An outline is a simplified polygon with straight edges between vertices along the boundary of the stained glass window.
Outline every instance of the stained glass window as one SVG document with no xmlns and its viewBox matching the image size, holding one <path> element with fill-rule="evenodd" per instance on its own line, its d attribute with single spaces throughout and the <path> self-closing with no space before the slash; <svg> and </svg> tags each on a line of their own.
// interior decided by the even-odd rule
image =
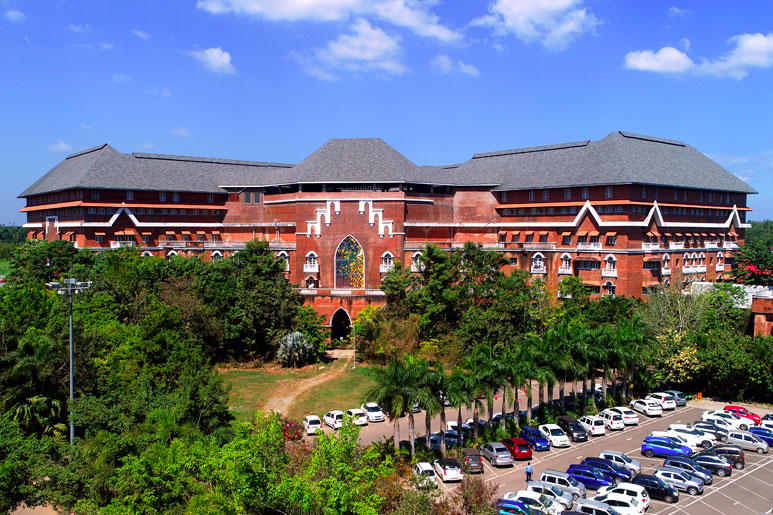
<svg viewBox="0 0 773 515">
<path fill-rule="evenodd" d="M 339 245 L 335 257 L 336 288 L 343 288 L 360 289 L 364 288 L 364 255 L 363 250 L 359 243 L 351 236 L 346 236 Z"/>
</svg>

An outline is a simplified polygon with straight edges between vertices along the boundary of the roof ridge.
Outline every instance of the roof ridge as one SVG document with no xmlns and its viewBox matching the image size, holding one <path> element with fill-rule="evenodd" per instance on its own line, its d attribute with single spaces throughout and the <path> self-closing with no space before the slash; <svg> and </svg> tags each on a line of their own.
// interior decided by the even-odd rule
<svg viewBox="0 0 773 515">
<path fill-rule="evenodd" d="M 85 149 L 68 155 L 65 159 L 66 160 L 83 155 L 93 152 L 101 150 L 109 146 L 106 142 L 104 144 L 97 146 Z"/>
<path fill-rule="evenodd" d="M 632 139 L 636 139 L 653 142 L 684 147 L 687 146 L 685 143 L 678 140 L 674 140 L 644 135 L 623 131 L 618 131 L 620 135 L 626 138 Z"/>
<path fill-rule="evenodd" d="M 144 153 L 133 152 L 131 156 L 138 159 L 146 159 L 201 163 L 218 164 L 263 167 L 270 167 L 291 168 L 295 166 L 294 164 L 256 161 L 230 159 L 222 158 L 215 158 L 188 156 L 160 154 Z"/>
<path fill-rule="evenodd" d="M 557 144 L 519 148 L 516 149 L 504 150 L 481 153 L 477 153 L 473 155 L 472 159 L 477 159 L 502 156 L 545 151 L 575 148 L 587 146 L 590 142 L 590 140 L 582 140 L 578 141 Z"/>
</svg>

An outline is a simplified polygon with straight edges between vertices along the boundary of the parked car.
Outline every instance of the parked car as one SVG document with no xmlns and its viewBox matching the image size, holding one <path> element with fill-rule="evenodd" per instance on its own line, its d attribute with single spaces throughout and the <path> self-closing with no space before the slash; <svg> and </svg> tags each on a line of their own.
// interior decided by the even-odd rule
<svg viewBox="0 0 773 515">
<path fill-rule="evenodd" d="M 702 420 L 724 420 L 728 425 L 730 429 L 737 429 L 745 431 L 754 423 L 748 419 L 742 418 L 734 413 L 722 410 L 706 410 L 702 415 Z"/>
<path fill-rule="evenodd" d="M 565 510 L 570 510 L 574 502 L 573 496 L 567 492 L 550 483 L 539 481 L 529 481 L 527 484 L 527 490 L 539 493 L 548 497 L 562 505 Z"/>
<path fill-rule="evenodd" d="M 597 489 L 604 486 L 609 486 L 614 484 L 614 480 L 610 476 L 591 466 L 580 464 L 572 464 L 567 468 L 567 473 L 579 482 L 585 485 L 586 488 L 593 489 Z"/>
<path fill-rule="evenodd" d="M 764 421 L 768 420 L 769 421 L 773 421 L 773 413 L 768 413 L 761 417 L 761 420 Z"/>
<path fill-rule="evenodd" d="M 319 417 L 315 415 L 308 415 L 303 418 L 302 423 L 304 429 L 307 435 L 315 435 L 317 430 L 321 430 L 322 423 Z"/>
<path fill-rule="evenodd" d="M 578 500 L 575 510 L 576 509 L 576 513 L 598 515 L 620 515 L 616 510 L 607 504 L 599 501 L 587 499 Z"/>
<path fill-rule="evenodd" d="M 435 471 L 444 483 L 450 481 L 462 481 L 464 474 L 460 465 L 456 459 L 450 458 L 444 458 L 434 461 L 434 467 Z"/>
<path fill-rule="evenodd" d="M 585 498 L 587 493 L 587 490 L 584 484 L 578 481 L 571 475 L 565 472 L 549 469 L 545 469 L 540 476 L 540 481 L 553 485 L 570 494 L 574 499 Z"/>
<path fill-rule="evenodd" d="M 537 492 L 526 490 L 520 490 L 516 492 L 509 492 L 504 494 L 503 498 L 507 500 L 514 500 L 522 502 L 527 506 L 531 507 L 541 513 L 549 515 L 559 515 L 563 510 L 563 506 L 549 497 Z"/>
<path fill-rule="evenodd" d="M 495 505 L 498 515 L 541 515 L 540 512 L 526 505 L 520 501 L 504 499 L 498 499 Z"/>
<path fill-rule="evenodd" d="M 712 434 L 716 437 L 717 442 L 723 442 L 727 439 L 728 429 L 721 427 L 718 425 L 711 422 L 703 421 L 699 421 L 693 422 L 692 427 L 698 430 Z"/>
<path fill-rule="evenodd" d="M 709 470 L 714 474 L 720 477 L 727 477 L 732 475 L 733 464 L 730 461 L 717 455 L 709 454 L 700 454 L 692 457 L 696 463 Z"/>
<path fill-rule="evenodd" d="M 686 396 L 683 392 L 676 390 L 666 390 L 662 393 L 670 394 L 674 399 L 676 403 L 677 407 L 681 407 L 686 406 L 687 402 Z"/>
<path fill-rule="evenodd" d="M 760 427 L 768 428 L 773 430 L 773 420 L 763 418 L 761 422 Z"/>
<path fill-rule="evenodd" d="M 613 508 L 620 515 L 643 515 L 646 507 L 636 498 L 626 495 L 615 493 L 610 493 L 608 494 L 597 495 L 594 499 L 595 501 L 603 503 Z"/>
<path fill-rule="evenodd" d="M 377 403 L 371 402 L 364 404 L 360 407 L 366 414 L 369 422 L 382 422 L 385 420 L 385 416 L 381 408 Z"/>
<path fill-rule="evenodd" d="M 464 448 L 462 452 L 464 459 L 464 465 L 469 472 L 479 473 L 483 473 L 484 469 L 482 461 L 482 456 L 480 450 L 473 448 Z"/>
<path fill-rule="evenodd" d="M 658 499 L 670 504 L 671 503 L 678 502 L 679 497 L 679 493 L 677 489 L 671 485 L 668 484 L 661 479 L 654 475 L 648 474 L 640 474 L 633 478 L 632 483 L 644 487 L 651 498 Z"/>
<path fill-rule="evenodd" d="M 605 409 L 597 415 L 604 421 L 606 429 L 613 430 L 622 430 L 625 426 L 624 421 L 622 415 L 615 412 L 610 411 L 609 409 Z"/>
<path fill-rule="evenodd" d="M 530 426 L 524 426 L 520 433 L 520 437 L 524 439 L 529 444 L 533 450 L 540 451 L 550 450 L 550 442 L 536 427 Z"/>
<path fill-rule="evenodd" d="M 653 431 L 649 436 L 658 437 L 662 437 L 670 439 L 674 443 L 682 445 L 689 448 L 692 454 L 698 451 L 698 447 L 697 443 L 693 440 L 689 440 L 680 435 L 672 432 L 666 431 Z"/>
<path fill-rule="evenodd" d="M 588 433 L 584 427 L 580 424 L 578 420 L 571 416 L 559 416 L 556 421 L 558 426 L 562 429 L 573 442 L 588 441 Z"/>
<path fill-rule="evenodd" d="M 413 472 L 417 480 L 417 483 L 420 488 L 438 488 L 437 477 L 430 463 L 426 462 L 417 462 L 413 468 Z"/>
<path fill-rule="evenodd" d="M 613 479 L 614 485 L 624 481 L 629 481 L 635 475 L 631 471 L 623 467 L 619 466 L 608 460 L 596 457 L 585 457 L 581 463 L 595 468 Z"/>
<path fill-rule="evenodd" d="M 618 407 L 608 408 L 606 411 L 613 413 L 620 414 L 622 417 L 625 425 L 639 425 L 639 416 L 634 411 L 629 408 L 620 406 L 622 407 Z"/>
<path fill-rule="evenodd" d="M 641 453 L 645 456 L 649 458 L 656 456 L 666 457 L 671 456 L 691 456 L 691 451 L 689 448 L 676 443 L 665 437 L 654 437 L 650 436 L 645 438 L 641 447 Z"/>
<path fill-rule="evenodd" d="M 757 414 L 749 411 L 745 408 L 741 406 L 737 405 L 726 405 L 722 410 L 738 415 L 739 417 L 748 419 L 754 422 L 755 425 L 760 425 L 762 418 Z"/>
<path fill-rule="evenodd" d="M 658 477 L 678 490 L 686 492 L 691 495 L 695 495 L 702 494 L 704 490 L 704 484 L 700 479 L 694 478 L 681 470 L 668 467 L 660 467 L 655 471 L 654 475 Z"/>
<path fill-rule="evenodd" d="M 664 411 L 676 409 L 676 402 L 674 398 L 669 394 L 662 392 L 657 392 L 649 395 L 645 397 L 645 400 L 650 400 L 655 402 L 659 404 Z"/>
<path fill-rule="evenodd" d="M 368 419 L 366 414 L 364 410 L 355 408 L 345 411 L 345 415 L 351 417 L 354 425 L 363 426 L 368 424 Z"/>
<path fill-rule="evenodd" d="M 329 412 L 324 415 L 323 420 L 325 424 L 334 429 L 338 429 L 342 427 L 344 415 L 342 411 L 338 410 L 334 410 Z"/>
<path fill-rule="evenodd" d="M 755 435 L 747 431 L 730 431 L 726 442 L 727 444 L 736 445 L 745 450 L 749 450 L 754 451 L 760 454 L 765 454 L 769 452 L 769 447 L 767 443 Z"/>
<path fill-rule="evenodd" d="M 631 471 L 634 475 L 641 473 L 641 463 L 637 460 L 631 458 L 625 454 L 619 451 L 603 450 L 599 452 L 598 457 L 608 460 L 615 464 Z"/>
<path fill-rule="evenodd" d="M 671 457 L 664 460 L 663 466 L 678 469 L 702 480 L 705 485 L 711 485 L 713 482 L 713 475 L 710 470 L 700 465 L 691 459 L 686 457 Z"/>
<path fill-rule="evenodd" d="M 734 445 L 721 444 L 700 453 L 697 455 L 715 455 L 727 460 L 732 464 L 735 469 L 742 470 L 745 466 L 745 454 L 742 448 Z"/>
<path fill-rule="evenodd" d="M 486 458 L 493 466 L 513 466 L 513 457 L 507 447 L 500 442 L 490 442 L 482 445 L 480 448 L 482 456 Z"/>
<path fill-rule="evenodd" d="M 717 444 L 717 438 L 713 433 L 700 430 L 688 424 L 670 424 L 665 431 L 669 432 L 673 432 L 689 440 L 694 440 L 697 445 L 707 449 Z"/>
<path fill-rule="evenodd" d="M 530 446 L 523 438 L 508 438 L 501 441 L 501 442 L 510 452 L 514 459 L 531 459 L 533 454 Z"/>
<path fill-rule="evenodd" d="M 630 402 L 629 406 L 634 410 L 638 412 L 646 415 L 651 417 L 654 416 L 663 416 L 663 410 L 661 406 L 653 401 L 650 401 L 642 399 L 638 399 Z"/>
<path fill-rule="evenodd" d="M 570 444 L 569 439 L 564 431 L 556 424 L 545 424 L 538 426 L 540 432 L 550 443 L 551 447 L 568 447 Z"/>
<path fill-rule="evenodd" d="M 614 494 L 623 495 L 637 500 L 644 506 L 644 510 L 648 510 L 650 503 L 650 497 L 647 491 L 643 486 L 629 482 L 625 482 L 611 487 L 603 487 L 597 490 L 595 499 L 602 495 Z"/>
<path fill-rule="evenodd" d="M 769 446 L 773 444 L 773 430 L 766 427 L 753 427 L 749 429 L 750 433 L 756 436 L 763 441 L 769 445 Z"/>
<path fill-rule="evenodd" d="M 604 436 L 606 433 L 606 427 L 603 420 L 597 416 L 593 415 L 587 415 L 580 418 L 579 422 L 589 435 L 594 436 Z"/>
</svg>

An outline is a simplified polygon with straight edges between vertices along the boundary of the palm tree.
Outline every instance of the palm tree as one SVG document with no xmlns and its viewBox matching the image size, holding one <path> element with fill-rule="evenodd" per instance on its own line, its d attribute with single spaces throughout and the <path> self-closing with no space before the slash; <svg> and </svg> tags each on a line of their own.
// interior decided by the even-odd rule
<svg viewBox="0 0 773 515">
<path fill-rule="evenodd" d="M 402 386 L 409 378 L 405 367 L 399 360 L 393 359 L 384 367 L 372 369 L 374 384 L 366 396 L 367 402 L 375 402 L 380 405 L 393 425 L 394 431 L 394 448 L 399 451 L 400 439 L 400 430 L 399 419 L 411 405 Z"/>
<path fill-rule="evenodd" d="M 484 390 L 487 385 L 487 376 L 490 372 L 485 366 L 477 354 L 473 352 L 464 357 L 461 364 L 464 371 L 462 378 L 462 390 L 467 396 L 465 403 L 466 406 L 473 409 L 473 436 L 476 441 L 478 437 L 479 422 L 479 412 L 484 407 L 479 396 Z"/>
<path fill-rule="evenodd" d="M 451 375 L 446 377 L 444 396 L 453 408 L 457 409 L 457 427 L 458 435 L 462 437 L 462 407 L 466 404 L 470 394 L 466 389 L 467 383 L 465 380 L 466 372 L 460 368 L 456 367 Z"/>
<path fill-rule="evenodd" d="M 538 351 L 537 346 L 540 339 L 538 336 L 532 335 L 528 339 L 521 344 L 518 355 L 521 365 L 522 374 L 527 386 L 527 425 L 530 425 L 533 415 L 532 382 L 537 381 L 540 387 L 540 399 L 542 396 L 541 387 L 543 380 L 543 371 L 539 363 L 537 355 Z"/>
<path fill-rule="evenodd" d="M 445 399 L 448 388 L 448 377 L 443 369 L 441 364 L 437 363 L 434 368 L 428 370 L 424 382 L 428 396 L 422 401 L 425 407 L 427 420 L 427 444 L 429 447 L 430 420 L 435 414 L 440 414 L 440 439 L 441 455 L 446 456 L 446 445 L 445 438 L 446 424 Z M 461 428 L 459 428 L 459 434 L 461 437 Z"/>
<path fill-rule="evenodd" d="M 420 402 L 423 397 L 428 396 L 423 390 L 424 377 L 429 369 L 426 361 L 411 355 L 406 355 L 404 366 L 405 373 L 403 382 L 398 385 L 406 404 L 408 419 L 409 439 L 411 455 L 415 454 L 415 420 L 413 410 L 413 405 Z"/>
<path fill-rule="evenodd" d="M 508 346 L 504 348 L 503 352 L 499 359 L 500 365 L 499 373 L 509 386 L 505 388 L 505 391 L 510 391 L 512 396 L 513 416 L 516 423 L 518 423 L 519 409 L 518 391 L 523 383 L 522 366 L 518 355 L 513 348 Z M 503 392 L 502 405 L 503 418 L 507 412 L 505 405 L 506 400 Z"/>
</svg>

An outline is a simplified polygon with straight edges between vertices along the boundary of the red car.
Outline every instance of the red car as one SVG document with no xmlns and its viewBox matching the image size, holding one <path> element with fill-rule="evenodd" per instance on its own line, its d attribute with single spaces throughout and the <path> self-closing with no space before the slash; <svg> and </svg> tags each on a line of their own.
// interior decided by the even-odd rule
<svg viewBox="0 0 773 515">
<path fill-rule="evenodd" d="M 750 412 L 745 408 L 741 406 L 735 405 L 727 405 L 722 410 L 733 413 L 739 416 L 739 417 L 746 418 L 753 421 L 758 425 L 761 423 L 761 417 L 757 414 Z"/>
<path fill-rule="evenodd" d="M 528 443 L 522 438 L 517 438 L 511 438 L 503 439 L 501 442 L 510 452 L 514 459 L 532 459 L 532 450 Z"/>
</svg>

